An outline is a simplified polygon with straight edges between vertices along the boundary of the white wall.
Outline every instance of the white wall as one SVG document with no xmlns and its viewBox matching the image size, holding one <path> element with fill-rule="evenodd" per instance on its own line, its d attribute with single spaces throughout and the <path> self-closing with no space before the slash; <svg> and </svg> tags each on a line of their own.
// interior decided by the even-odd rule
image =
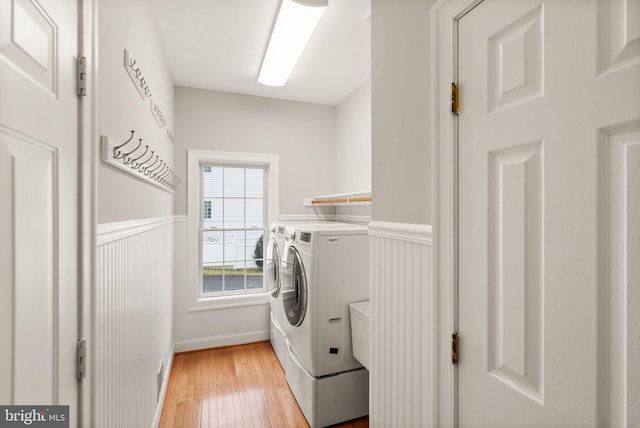
<svg viewBox="0 0 640 428">
<path fill-rule="evenodd" d="M 186 152 L 191 149 L 280 154 L 280 204 L 279 211 L 281 215 L 313 215 L 313 209 L 303 207 L 303 199 L 320 194 L 332 193 L 335 188 L 334 164 L 336 143 L 335 134 L 335 107 L 329 106 L 189 88 L 177 87 L 176 92 L 176 135 L 177 139 L 175 155 L 176 173 L 180 176 L 186 176 Z M 186 186 L 181 186 L 175 194 L 175 214 L 186 214 Z"/>
<path fill-rule="evenodd" d="M 99 48 L 98 53 L 99 105 L 98 132 L 115 140 L 124 142 L 130 136 L 130 130 L 136 130 L 135 138 L 143 138 L 143 145 L 149 144 L 151 149 L 169 164 L 173 165 L 173 145 L 169 143 L 151 113 L 150 100 L 141 98 L 124 67 L 124 49 L 128 49 L 136 59 L 151 90 L 154 102 L 159 104 L 170 128 L 174 128 L 174 87 L 166 65 L 158 34 L 147 0 L 99 0 Z M 164 216 L 172 214 L 172 198 L 169 193 L 113 168 L 100 163 L 98 170 L 98 223 Z"/>
<path fill-rule="evenodd" d="M 433 221 L 432 150 L 430 115 L 430 8 L 434 0 L 372 0 L 372 147 L 373 219 L 379 221 L 389 221 L 405 223 L 429 224 Z"/>
</svg>

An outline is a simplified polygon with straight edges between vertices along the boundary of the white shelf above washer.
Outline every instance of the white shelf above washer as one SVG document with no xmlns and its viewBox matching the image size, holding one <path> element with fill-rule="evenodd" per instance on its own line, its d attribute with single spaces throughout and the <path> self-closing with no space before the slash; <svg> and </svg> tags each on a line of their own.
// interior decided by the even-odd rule
<svg viewBox="0 0 640 428">
<path fill-rule="evenodd" d="M 304 198 L 304 207 L 333 206 L 350 206 L 363 205 L 370 206 L 372 203 L 371 191 L 361 191 L 359 192 L 351 192 L 334 194 L 328 195 L 316 196 L 312 198 Z"/>
</svg>

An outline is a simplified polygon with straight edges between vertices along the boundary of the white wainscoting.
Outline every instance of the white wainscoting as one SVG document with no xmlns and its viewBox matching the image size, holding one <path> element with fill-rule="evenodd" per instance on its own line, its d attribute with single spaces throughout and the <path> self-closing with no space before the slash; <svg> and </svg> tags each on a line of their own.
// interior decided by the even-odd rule
<svg viewBox="0 0 640 428">
<path fill-rule="evenodd" d="M 370 380 L 370 427 L 434 427 L 436 419 L 437 364 L 437 297 L 433 277 L 432 226 L 373 221 L 369 224 L 372 319 L 372 345 Z"/>
<path fill-rule="evenodd" d="M 98 275 L 94 303 L 94 340 L 92 352 L 95 372 L 93 426 L 100 427 L 150 427 L 158 424 L 172 358 L 172 290 L 173 268 L 173 216 L 97 225 L 98 255 Z M 158 371 L 164 366 L 162 392 L 158 395 Z"/>
</svg>

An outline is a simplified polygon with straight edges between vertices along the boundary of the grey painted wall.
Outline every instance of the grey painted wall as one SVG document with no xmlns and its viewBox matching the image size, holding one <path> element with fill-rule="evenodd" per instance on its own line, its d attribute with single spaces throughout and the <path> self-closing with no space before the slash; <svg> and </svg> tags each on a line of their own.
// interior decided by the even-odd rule
<svg viewBox="0 0 640 428">
<path fill-rule="evenodd" d="M 275 153 L 280 154 L 280 215 L 314 215 L 314 208 L 303 208 L 303 199 L 317 195 L 360 190 L 370 179 L 370 120 L 370 87 L 366 83 L 336 107 L 264 98 L 180 87 L 176 88 L 176 107 L 177 139 L 175 156 L 176 170 L 180 176 L 185 176 L 187 149 L 203 149 L 229 151 Z M 269 331 L 269 305 L 261 305 L 189 312 L 186 297 L 187 278 L 186 253 L 186 223 L 177 224 L 175 238 L 174 341 L 187 342 L 204 338 L 232 337 L 248 333 Z M 181 186 L 176 193 L 175 214 L 186 214 L 186 186 Z M 362 214 L 357 210 L 363 207 L 343 208 L 344 214 Z M 340 155 L 354 159 L 337 159 Z"/>
<path fill-rule="evenodd" d="M 336 151 L 335 120 L 335 107 L 329 106 L 189 88 L 177 87 L 176 92 L 176 135 L 177 139 L 175 155 L 176 173 L 180 176 L 186 176 L 187 149 L 192 149 L 280 154 L 280 205 L 279 210 L 281 215 L 303 214 L 313 214 L 313 209 L 303 207 L 303 199 L 320 194 L 333 193 L 335 188 L 334 160 Z M 175 194 L 174 213 L 178 215 L 186 214 L 186 186 L 181 186 Z"/>
<path fill-rule="evenodd" d="M 371 81 L 368 80 L 355 90 L 346 98 L 336 106 L 336 133 L 337 137 L 336 152 L 336 193 L 341 193 L 363 191 L 371 191 L 372 187 L 371 180 L 371 137 L 372 133 L 371 118 Z M 363 206 L 350 206 L 346 207 L 336 207 L 336 214 L 354 220 L 353 216 L 358 216 L 359 220 L 370 219 L 371 210 Z"/>
<path fill-rule="evenodd" d="M 136 131 L 135 138 L 143 138 L 143 144 L 149 144 L 169 165 L 173 164 L 173 145 L 165 139 L 163 131 L 152 116 L 150 100 L 141 98 L 124 67 L 124 49 L 128 49 L 137 60 L 152 92 L 152 99 L 160 106 L 170 128 L 174 128 L 174 87 L 167 68 L 157 31 L 147 0 L 104 0 L 99 2 L 99 68 L 98 125 L 99 133 L 106 135 L 116 141 L 126 142 L 132 129 Z M 172 214 L 173 205 L 171 194 L 100 162 L 97 172 L 98 184 L 97 198 L 99 223 L 166 216 Z"/>
<path fill-rule="evenodd" d="M 370 79 L 355 90 L 344 100 L 336 106 L 336 159 L 335 163 L 336 185 L 336 193 L 371 190 L 371 84 Z"/>
<path fill-rule="evenodd" d="M 432 151 L 430 116 L 430 14 L 431 0 L 372 0 L 372 148 L 373 220 L 423 224 L 431 224 L 433 220 Z"/>
</svg>

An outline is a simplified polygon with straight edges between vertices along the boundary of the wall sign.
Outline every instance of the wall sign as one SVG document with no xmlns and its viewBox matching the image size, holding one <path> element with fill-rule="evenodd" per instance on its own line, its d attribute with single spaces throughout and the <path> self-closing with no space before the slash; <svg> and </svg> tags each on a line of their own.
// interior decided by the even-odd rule
<svg viewBox="0 0 640 428">
<path fill-rule="evenodd" d="M 175 143 L 175 138 L 172 130 L 168 127 L 168 123 L 162 112 L 161 108 L 152 98 L 152 93 L 148 83 L 136 59 L 131 54 L 128 49 L 124 49 L 124 67 L 134 86 L 144 101 L 148 97 L 150 101 L 150 109 L 151 113 L 158 125 L 162 130 L 164 135 L 168 142 L 172 144 Z"/>
</svg>

